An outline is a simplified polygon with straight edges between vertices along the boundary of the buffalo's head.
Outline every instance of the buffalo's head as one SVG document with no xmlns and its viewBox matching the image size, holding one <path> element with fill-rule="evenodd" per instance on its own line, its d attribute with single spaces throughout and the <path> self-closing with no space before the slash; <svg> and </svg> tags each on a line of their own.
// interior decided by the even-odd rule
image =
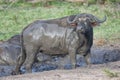
<svg viewBox="0 0 120 80">
<path fill-rule="evenodd" d="M 94 15 L 86 13 L 81 13 L 83 14 L 73 15 L 67 18 L 68 25 L 69 23 L 74 29 L 75 30 L 78 32 L 82 32 L 82 33 L 86 32 L 86 30 L 90 27 L 98 26 L 102 23 L 106 21 L 106 16 L 101 20 L 94 16 Z"/>
</svg>

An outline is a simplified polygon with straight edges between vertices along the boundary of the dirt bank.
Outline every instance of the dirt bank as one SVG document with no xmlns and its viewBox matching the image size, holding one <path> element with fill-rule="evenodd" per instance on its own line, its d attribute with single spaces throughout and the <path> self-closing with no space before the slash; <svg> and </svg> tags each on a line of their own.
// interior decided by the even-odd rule
<svg viewBox="0 0 120 80">
<path fill-rule="evenodd" d="M 75 69 L 69 70 L 55 70 L 40 72 L 29 74 L 19 75 L 15 76 L 1 77 L 0 80 L 120 80 L 120 61 L 116 61 L 118 62 L 113 62 L 105 64 L 93 65 L 92 66 L 88 68 L 89 67 L 83 67 Z M 107 69 L 110 72 L 106 72 Z M 110 76 L 111 73 L 111 78 Z"/>
</svg>

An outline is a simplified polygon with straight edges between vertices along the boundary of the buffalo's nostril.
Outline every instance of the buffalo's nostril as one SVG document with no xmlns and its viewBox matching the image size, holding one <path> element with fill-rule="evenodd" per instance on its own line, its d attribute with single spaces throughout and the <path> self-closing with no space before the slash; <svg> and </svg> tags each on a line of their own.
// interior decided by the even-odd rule
<svg viewBox="0 0 120 80">
<path fill-rule="evenodd" d="M 82 28 L 77 31 L 80 33 L 85 33 L 85 29 Z"/>
<path fill-rule="evenodd" d="M 83 27 L 78 27 L 77 30 L 83 30 Z"/>
<path fill-rule="evenodd" d="M 83 31 L 84 29 L 85 28 L 81 27 L 77 30 Z"/>
</svg>

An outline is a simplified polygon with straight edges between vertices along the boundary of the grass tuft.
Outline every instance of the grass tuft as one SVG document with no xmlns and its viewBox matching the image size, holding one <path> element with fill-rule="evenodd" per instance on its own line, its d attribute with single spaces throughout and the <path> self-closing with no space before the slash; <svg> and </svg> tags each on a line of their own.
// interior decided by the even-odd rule
<svg viewBox="0 0 120 80">
<path fill-rule="evenodd" d="M 113 78 L 114 77 L 118 77 L 118 73 L 111 71 L 107 69 L 105 69 L 103 70 L 108 77 Z"/>
</svg>

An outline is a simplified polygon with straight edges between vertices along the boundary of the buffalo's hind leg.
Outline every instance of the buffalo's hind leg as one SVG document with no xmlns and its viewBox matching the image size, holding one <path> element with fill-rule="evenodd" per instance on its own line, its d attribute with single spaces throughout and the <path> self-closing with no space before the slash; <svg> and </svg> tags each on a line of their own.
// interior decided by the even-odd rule
<svg viewBox="0 0 120 80">
<path fill-rule="evenodd" d="M 34 62 L 37 52 L 38 54 L 39 48 L 36 46 L 28 44 L 30 45 L 26 46 L 26 58 L 25 65 L 26 73 L 31 73 L 32 71 L 32 66 Z"/>
</svg>

